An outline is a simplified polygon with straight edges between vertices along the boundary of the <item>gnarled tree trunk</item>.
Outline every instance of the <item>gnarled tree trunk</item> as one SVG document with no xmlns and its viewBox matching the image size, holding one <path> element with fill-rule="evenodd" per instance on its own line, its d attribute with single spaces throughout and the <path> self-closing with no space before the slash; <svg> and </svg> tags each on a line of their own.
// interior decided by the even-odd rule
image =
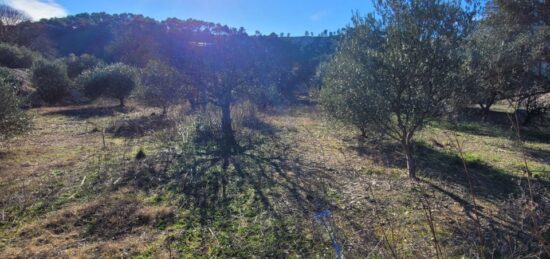
<svg viewBox="0 0 550 259">
<path fill-rule="evenodd" d="M 226 103 L 221 104 L 222 114 L 222 121 L 221 125 L 223 142 L 224 148 L 226 151 L 230 151 L 236 143 L 235 141 L 234 134 L 232 127 L 231 110 L 231 106 L 229 102 L 224 102 Z"/>
<path fill-rule="evenodd" d="M 416 175 L 416 161 L 414 155 L 414 144 L 411 137 L 409 136 L 412 134 L 408 133 L 410 134 L 405 134 L 405 136 L 402 141 L 402 146 L 405 153 L 408 174 L 410 179 L 416 180 L 418 179 Z"/>
</svg>

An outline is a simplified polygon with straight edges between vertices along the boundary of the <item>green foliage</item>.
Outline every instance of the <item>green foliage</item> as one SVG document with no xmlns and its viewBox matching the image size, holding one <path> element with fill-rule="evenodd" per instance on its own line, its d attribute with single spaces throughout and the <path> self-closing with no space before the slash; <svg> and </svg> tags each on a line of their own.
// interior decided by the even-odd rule
<svg viewBox="0 0 550 259">
<path fill-rule="evenodd" d="M 53 104 L 62 100 L 62 98 L 66 95 L 71 83 L 67 75 L 67 67 L 63 62 L 58 60 L 54 61 L 43 60 L 39 60 L 32 66 L 32 81 L 33 85 L 37 90 L 37 94 L 45 101 L 50 104 Z"/>
<path fill-rule="evenodd" d="M 528 113 L 528 117 L 545 109 L 536 101 L 543 95 L 550 92 L 550 71 L 548 67 L 550 60 L 548 49 L 548 43 L 550 39 L 550 21 L 544 18 L 548 13 L 548 6 L 541 2 L 535 1 L 527 1 L 519 5 L 511 1 L 496 1 L 496 5 L 488 9 L 485 19 L 481 21 L 479 27 L 471 37 L 467 54 L 469 58 L 468 68 L 472 79 L 471 89 L 472 99 L 487 109 L 497 100 L 507 99 L 523 107 Z"/>
<path fill-rule="evenodd" d="M 24 131 L 29 127 L 29 117 L 20 109 L 21 101 L 20 97 L 17 96 L 18 86 L 18 82 L 14 77 L 10 75 L 8 70 L 0 69 L 0 139 L 5 138 Z"/>
<path fill-rule="evenodd" d="M 121 63 L 117 63 L 115 64 L 103 67 L 97 67 L 91 70 L 86 71 L 79 76 L 76 81 L 79 86 L 83 91 L 85 95 L 93 99 L 103 96 L 104 97 L 116 98 L 120 101 L 120 105 L 124 107 L 124 99 L 127 98 L 138 84 L 138 79 L 136 71 L 133 67 L 128 66 Z"/>
<path fill-rule="evenodd" d="M 326 66 L 322 72 L 324 86 L 320 93 L 320 100 L 325 111 L 334 118 L 346 123 L 350 124 L 358 128 L 363 136 L 366 137 L 366 132 L 369 127 L 369 123 L 373 123 L 374 115 L 375 117 L 376 107 L 372 107 L 373 102 L 370 101 L 366 91 L 361 91 L 363 71 L 353 68 L 361 65 L 346 55 L 335 55 Z"/>
<path fill-rule="evenodd" d="M 35 53 L 24 47 L 20 47 L 4 43 L 0 43 L 0 66 L 3 66 L 11 68 L 29 68 L 33 65 L 33 61 L 40 55 Z"/>
<path fill-rule="evenodd" d="M 327 70 L 321 96 L 326 108 L 331 109 L 333 114 L 357 125 L 368 125 L 380 132 L 400 142 L 407 156 L 407 162 L 410 176 L 414 178 L 416 170 L 413 157 L 414 134 L 431 118 L 440 116 L 447 111 L 450 102 L 460 88 L 460 71 L 462 63 L 461 47 L 473 19 L 473 13 L 467 12 L 456 2 L 428 1 L 379 1 L 376 6 L 377 14 L 364 17 L 354 16 L 353 27 L 348 29 L 337 54 L 333 57 Z"/>
<path fill-rule="evenodd" d="M 20 87 L 21 87 L 23 82 L 11 73 L 10 69 L 9 69 L 2 67 L 0 67 L 0 79 L 9 84 L 10 85 L 12 85 L 16 91 L 17 92 Z"/>
<path fill-rule="evenodd" d="M 166 108 L 179 102 L 185 97 L 189 89 L 185 84 L 183 80 L 183 76 L 176 70 L 172 67 L 158 61 L 150 61 L 147 66 L 143 71 L 141 77 L 141 84 L 138 90 L 138 96 L 141 101 L 148 105 L 163 108 L 163 114 L 166 113 Z"/>
<path fill-rule="evenodd" d="M 96 67 L 104 65 L 103 61 L 89 54 L 85 54 L 78 56 L 72 54 L 65 58 L 64 60 L 67 66 L 67 71 L 69 78 L 73 79 L 80 75 L 80 74 L 86 70 L 92 69 Z"/>
</svg>

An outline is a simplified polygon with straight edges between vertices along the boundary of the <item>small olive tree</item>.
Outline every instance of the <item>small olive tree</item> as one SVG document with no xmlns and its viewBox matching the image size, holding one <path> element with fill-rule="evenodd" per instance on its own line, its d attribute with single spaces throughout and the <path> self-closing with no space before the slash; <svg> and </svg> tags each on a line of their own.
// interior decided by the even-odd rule
<svg viewBox="0 0 550 259">
<path fill-rule="evenodd" d="M 102 60 L 92 55 L 85 54 L 78 56 L 71 54 L 64 59 L 67 66 L 67 71 L 69 78 L 73 79 L 79 76 L 83 72 L 87 70 L 95 68 L 95 67 L 104 66 L 104 64 Z"/>
<path fill-rule="evenodd" d="M 86 71 L 79 76 L 76 81 L 80 88 L 83 90 L 84 94 L 90 98 L 95 99 L 99 97 L 106 97 L 118 99 L 121 107 L 124 107 L 125 103 L 125 99 L 129 96 L 139 83 L 139 80 L 135 68 L 120 63 L 115 64 L 103 67 L 99 67 Z"/>
<path fill-rule="evenodd" d="M 495 84 L 499 87 L 503 99 L 508 99 L 517 109 L 524 108 L 526 117 L 522 124 L 526 125 L 536 116 L 544 115 L 546 109 L 544 102 L 540 102 L 550 91 L 550 71 L 549 67 L 550 61 L 550 31 L 549 6 L 547 1 L 511 1 L 497 0 L 494 7 L 489 9 L 477 33 L 478 37 L 473 37 L 474 41 L 478 42 L 482 49 L 493 55 L 483 59 L 488 63 L 484 68 L 477 70 L 492 75 L 498 75 L 498 80 Z"/>
<path fill-rule="evenodd" d="M 338 113 L 352 121 L 359 119 L 374 129 L 400 142 L 406 158 L 408 173 L 410 178 L 416 179 L 416 165 L 414 155 L 414 135 L 425 125 L 428 120 L 442 115 L 447 109 L 449 103 L 460 87 L 460 74 L 462 63 L 461 47 L 473 18 L 473 12 L 468 12 L 456 1 L 447 1 L 429 0 L 423 1 L 390 0 L 376 2 L 376 14 L 365 18 L 354 16 L 353 27 L 348 29 L 338 51 L 334 56 L 322 90 L 326 107 L 336 106 L 343 111 Z"/>
<path fill-rule="evenodd" d="M 4 43 L 0 43 L 0 66 L 3 66 L 11 68 L 29 68 L 33 65 L 33 61 L 41 55 L 33 52 L 25 47 L 21 47 Z"/>
<path fill-rule="evenodd" d="M 32 76 L 31 80 L 33 85 L 37 90 L 37 94 L 46 102 L 50 104 L 54 104 L 62 100 L 62 99 L 66 94 L 71 83 L 67 75 L 67 70 L 66 65 L 62 62 L 57 60 L 55 61 L 42 60 L 44 59 L 36 61 L 32 68 Z"/>
<path fill-rule="evenodd" d="M 232 126 L 231 109 L 233 104 L 238 100 L 246 97 L 249 92 L 250 87 L 258 86 L 258 66 L 257 62 L 263 54 L 258 47 L 257 40 L 244 34 L 236 33 L 232 35 L 212 37 L 211 41 L 203 47 L 198 50 L 201 59 L 203 63 L 203 68 L 200 75 L 209 102 L 220 108 L 222 116 L 221 123 L 221 128 L 224 148 L 229 149 L 236 147 L 236 142 Z"/>
<path fill-rule="evenodd" d="M 141 77 L 141 84 L 138 90 L 138 96 L 141 101 L 148 105 L 162 108 L 162 114 L 165 115 L 167 111 L 167 108 L 182 101 L 186 97 L 187 88 L 182 75 L 175 69 L 168 65 L 158 61 L 150 61 L 142 72 Z"/>
<path fill-rule="evenodd" d="M 8 70 L 4 69 L 0 69 L 0 139 L 2 139 L 25 131 L 29 125 L 29 119 L 25 112 L 20 109 L 21 104 L 21 100 L 17 93 L 20 83 L 15 77 L 11 76 Z"/>
<path fill-rule="evenodd" d="M 491 17 L 481 22 L 477 28 L 470 36 L 465 46 L 465 73 L 467 81 L 465 85 L 468 90 L 470 103 L 477 104 L 481 107 L 482 120 L 486 120 L 491 108 L 497 101 L 529 93 L 525 90 L 525 86 L 530 86 L 534 84 L 535 77 L 532 68 L 533 62 L 536 55 L 533 51 L 538 44 L 534 36 L 530 36 L 522 32 L 520 27 L 511 25 L 505 26 L 500 25 L 502 19 L 499 19 L 499 25 L 495 26 L 491 21 L 495 18 Z"/>
<path fill-rule="evenodd" d="M 322 65 L 321 78 L 323 87 L 321 88 L 320 97 L 321 102 L 325 111 L 334 118 L 354 126 L 360 131 L 362 137 L 367 137 L 369 127 L 374 121 L 373 113 L 376 112 L 377 107 L 372 106 L 376 104 L 370 100 L 369 92 L 362 88 L 367 84 L 366 80 L 367 76 L 362 64 L 355 57 L 351 56 L 352 52 L 342 51 L 332 57 L 327 63 Z M 367 26 L 359 26 L 355 28 L 353 37 L 357 37 L 361 39 L 360 41 L 349 38 L 349 42 L 342 44 L 352 44 L 354 49 L 375 49 L 382 45 L 382 39 L 381 34 Z M 362 20 L 363 23 L 377 23 L 372 17 L 368 17 Z"/>
</svg>

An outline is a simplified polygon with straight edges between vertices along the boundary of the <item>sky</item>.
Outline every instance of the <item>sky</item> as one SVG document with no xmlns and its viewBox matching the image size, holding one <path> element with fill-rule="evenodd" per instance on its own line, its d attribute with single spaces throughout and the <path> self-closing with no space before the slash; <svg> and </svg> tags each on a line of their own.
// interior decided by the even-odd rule
<svg viewBox="0 0 550 259">
<path fill-rule="evenodd" d="M 372 11 L 372 0 L 366 0 L 0 0 L 3 3 L 28 13 L 35 21 L 44 18 L 61 17 L 86 12 L 129 13 L 142 14 L 160 20 L 170 17 L 176 17 L 182 19 L 192 18 L 202 20 L 224 24 L 234 27 L 244 27 L 250 35 L 257 30 L 264 34 L 285 32 L 295 36 L 304 35 L 306 30 L 318 34 L 324 30 L 335 31 L 349 24 L 353 12 L 358 11 L 365 14 Z"/>
</svg>

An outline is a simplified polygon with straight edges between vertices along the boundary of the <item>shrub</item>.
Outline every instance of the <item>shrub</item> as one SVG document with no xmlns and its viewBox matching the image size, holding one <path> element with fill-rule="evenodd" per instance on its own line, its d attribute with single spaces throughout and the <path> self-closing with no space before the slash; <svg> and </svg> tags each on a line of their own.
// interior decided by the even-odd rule
<svg viewBox="0 0 550 259">
<path fill-rule="evenodd" d="M 65 58 L 64 60 L 67 66 L 67 73 L 69 78 L 73 79 L 79 76 L 83 72 L 87 70 L 92 69 L 99 66 L 103 66 L 104 64 L 102 60 L 92 55 L 86 54 L 80 55 L 82 56 L 77 56 L 72 54 Z"/>
<path fill-rule="evenodd" d="M 322 97 L 326 108 L 339 107 L 335 115 L 348 117 L 347 120 L 362 127 L 361 122 L 381 134 L 400 142 L 406 158 L 409 177 L 416 180 L 415 143 L 415 134 L 431 119 L 440 117 L 448 112 L 450 104 L 454 102 L 453 98 L 460 96 L 461 86 L 459 73 L 463 63 L 461 44 L 465 39 L 464 32 L 468 32 L 474 23 L 471 19 L 475 14 L 453 2 L 429 0 L 421 3 L 404 1 L 397 4 L 391 1 L 383 1 L 376 7 L 376 13 L 363 17 L 356 15 L 353 19 L 354 26 L 347 32 L 340 44 L 338 52 L 332 57 L 323 82 Z M 446 17 L 443 21 L 438 17 Z"/>
<path fill-rule="evenodd" d="M 24 131 L 29 127 L 29 120 L 26 114 L 20 109 L 21 101 L 17 94 L 18 87 L 12 77 L 7 75 L 5 70 L 1 70 L 0 75 L 0 139 L 5 138 Z"/>
<path fill-rule="evenodd" d="M 14 75 L 12 73 L 9 69 L 2 67 L 0 67 L 0 80 L 1 80 L 12 86 L 16 91 L 16 93 L 18 92 L 21 87 L 23 82 Z"/>
<path fill-rule="evenodd" d="M 65 95 L 70 85 L 70 81 L 67 75 L 67 69 L 65 64 L 60 61 L 39 60 L 32 66 L 32 83 L 37 89 L 37 94 L 46 102 L 52 104 L 60 101 Z"/>
<path fill-rule="evenodd" d="M 166 114 L 166 109 L 170 106 L 179 102 L 185 97 L 186 88 L 182 82 L 182 76 L 173 68 L 165 64 L 155 61 L 149 62 L 142 74 L 142 79 L 138 94 L 139 99 L 147 105 L 163 108 L 163 115 Z"/>
<path fill-rule="evenodd" d="M 0 65 L 11 68 L 29 68 L 33 65 L 33 61 L 40 55 L 24 47 L 20 47 L 7 44 L 3 43 L 0 43 Z"/>
<path fill-rule="evenodd" d="M 125 98 L 129 96 L 134 88 L 138 85 L 138 81 L 137 74 L 134 68 L 120 63 L 115 64 L 103 67 L 99 67 L 86 71 L 79 76 L 77 80 L 78 84 L 83 91 L 85 95 L 93 99 L 103 96 L 104 97 L 117 98 L 120 102 L 120 106 L 123 107 Z"/>
</svg>

